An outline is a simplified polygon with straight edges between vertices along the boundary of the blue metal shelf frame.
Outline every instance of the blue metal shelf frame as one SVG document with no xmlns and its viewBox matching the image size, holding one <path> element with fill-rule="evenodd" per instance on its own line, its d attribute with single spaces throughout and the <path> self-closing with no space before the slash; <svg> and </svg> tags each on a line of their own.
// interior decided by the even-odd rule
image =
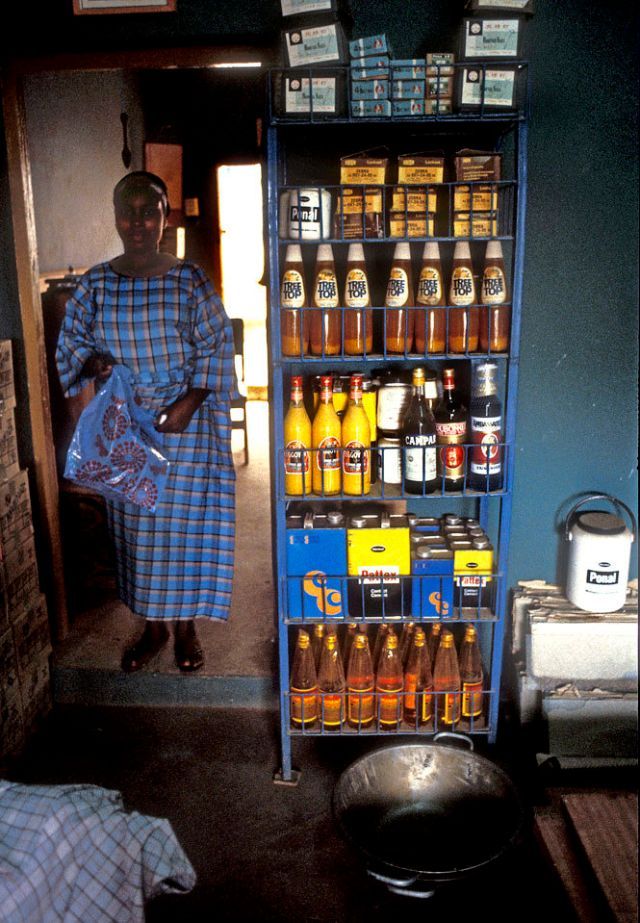
<svg viewBox="0 0 640 923">
<path fill-rule="evenodd" d="M 503 651 L 506 625 L 507 583 L 506 578 L 510 539 L 516 422 L 525 239 L 529 92 L 527 87 L 525 106 L 520 113 L 485 113 L 482 119 L 472 113 L 404 119 L 374 119 L 348 118 L 300 120 L 271 118 L 267 127 L 267 216 L 268 222 L 269 312 L 268 337 L 270 357 L 272 524 L 274 543 L 274 571 L 278 611 L 279 699 L 282 766 L 277 778 L 289 783 L 296 775 L 292 767 L 291 739 L 300 736 L 340 736 L 412 734 L 416 729 L 399 729 L 393 732 L 347 729 L 341 732 L 291 729 L 289 706 L 289 629 L 308 621 L 287 619 L 285 556 L 286 552 L 286 514 L 288 505 L 295 500 L 284 494 L 284 467 L 279 462 L 285 406 L 284 376 L 298 363 L 314 369 L 316 362 L 357 365 L 376 361 L 450 359 L 473 361 L 483 357 L 476 354 L 381 357 L 282 357 L 280 350 L 279 286 L 281 248 L 289 242 L 278 237 L 279 188 L 288 184 L 282 157 L 281 132 L 303 125 L 319 130 L 324 126 L 390 123 L 423 127 L 426 134 L 445 123 L 459 133 L 465 126 L 471 136 L 479 123 L 502 126 L 502 136 L 513 133 L 515 144 L 515 233 L 505 239 L 513 239 L 512 270 L 512 310 L 509 354 L 490 357 L 506 363 L 503 443 L 511 449 L 511 461 L 506 465 L 503 489 L 495 494 L 468 495 L 477 501 L 479 523 L 488 531 L 491 503 L 499 504 L 496 573 L 503 577 L 497 581 L 493 619 L 482 620 L 492 625 L 490 652 L 490 683 L 485 693 L 489 701 L 485 726 L 477 729 L 491 745 L 496 739 L 499 712 Z M 396 239 L 387 238 L 381 242 L 396 243 Z M 440 499 L 448 494 L 434 494 Z M 366 244 L 377 242 L 366 238 Z M 339 501 L 351 499 L 340 496 Z M 333 241 L 344 244 L 350 241 Z"/>
</svg>

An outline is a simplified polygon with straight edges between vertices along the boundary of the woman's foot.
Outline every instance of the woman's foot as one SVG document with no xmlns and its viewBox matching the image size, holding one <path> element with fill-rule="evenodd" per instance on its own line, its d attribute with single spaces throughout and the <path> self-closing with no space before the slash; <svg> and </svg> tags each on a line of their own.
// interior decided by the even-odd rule
<svg viewBox="0 0 640 923">
<path fill-rule="evenodd" d="M 168 640 L 169 634 L 165 624 L 147 620 L 141 637 L 126 650 L 122 658 L 121 665 L 124 672 L 129 673 L 138 671 L 156 656 Z"/>
<path fill-rule="evenodd" d="M 177 667 L 183 672 L 194 672 L 200 669 L 204 663 L 204 655 L 196 633 L 194 620 L 176 621 L 175 628 L 175 640 L 174 649 Z"/>
</svg>

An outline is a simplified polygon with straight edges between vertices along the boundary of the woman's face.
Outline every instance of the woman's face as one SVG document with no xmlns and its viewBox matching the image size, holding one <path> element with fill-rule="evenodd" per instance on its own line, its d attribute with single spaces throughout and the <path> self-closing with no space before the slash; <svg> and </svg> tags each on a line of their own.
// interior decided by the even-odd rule
<svg viewBox="0 0 640 923">
<path fill-rule="evenodd" d="M 125 253 L 143 255 L 157 252 L 166 222 L 162 201 L 154 190 L 137 187 L 125 192 L 115 201 L 115 226 L 124 246 Z"/>
</svg>

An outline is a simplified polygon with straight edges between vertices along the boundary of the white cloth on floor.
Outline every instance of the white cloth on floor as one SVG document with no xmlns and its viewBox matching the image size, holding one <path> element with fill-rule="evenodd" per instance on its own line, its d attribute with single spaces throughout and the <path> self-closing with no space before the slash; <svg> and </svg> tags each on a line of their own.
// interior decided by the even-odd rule
<svg viewBox="0 0 640 923">
<path fill-rule="evenodd" d="M 51 786 L 18 784 L 0 780 L 0 921 L 7 923 L 144 923 L 144 904 L 151 898 L 163 893 L 181 893 L 190 891 L 196 883 L 195 872 L 179 843 L 168 820 L 125 811 L 121 793 L 92 785 L 76 784 Z"/>
</svg>

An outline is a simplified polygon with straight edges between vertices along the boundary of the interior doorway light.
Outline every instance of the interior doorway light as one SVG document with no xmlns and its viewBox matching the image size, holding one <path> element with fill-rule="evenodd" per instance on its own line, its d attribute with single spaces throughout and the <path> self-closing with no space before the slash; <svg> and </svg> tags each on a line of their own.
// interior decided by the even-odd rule
<svg viewBox="0 0 640 923">
<path fill-rule="evenodd" d="M 208 66 L 215 69 L 229 69 L 254 68 L 259 68 L 262 66 L 262 62 L 258 61 L 247 61 L 243 62 L 227 62 L 215 63 Z"/>
</svg>

